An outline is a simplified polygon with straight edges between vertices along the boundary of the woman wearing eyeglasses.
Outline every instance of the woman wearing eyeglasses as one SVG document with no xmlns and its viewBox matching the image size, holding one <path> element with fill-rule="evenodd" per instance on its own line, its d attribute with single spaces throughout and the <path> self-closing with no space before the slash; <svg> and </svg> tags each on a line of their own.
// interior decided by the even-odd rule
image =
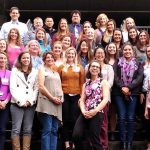
<svg viewBox="0 0 150 150">
<path fill-rule="evenodd" d="M 87 75 L 87 82 L 83 85 L 82 92 L 79 105 L 80 107 L 81 113 L 75 125 L 75 126 L 73 134 L 74 141 L 75 139 L 76 148 L 80 150 L 86 149 L 83 144 L 83 139 L 85 140 L 89 139 L 92 147 L 91 148 L 91 149 L 96 150 L 103 150 L 103 148 L 100 141 L 100 131 L 103 120 L 103 113 L 104 113 L 103 109 L 106 105 L 109 99 L 110 89 L 109 91 L 109 86 L 108 82 L 100 77 L 101 73 L 100 65 L 98 61 L 94 60 L 89 65 Z M 87 133 L 89 133 L 85 138 L 84 134 L 85 130 L 86 130 L 90 131 Z"/>
</svg>

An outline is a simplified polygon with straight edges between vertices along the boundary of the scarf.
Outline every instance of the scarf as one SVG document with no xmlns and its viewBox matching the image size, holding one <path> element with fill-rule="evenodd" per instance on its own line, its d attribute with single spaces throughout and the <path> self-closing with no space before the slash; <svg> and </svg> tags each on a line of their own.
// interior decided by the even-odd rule
<svg viewBox="0 0 150 150">
<path fill-rule="evenodd" d="M 123 57 L 119 58 L 119 60 L 118 64 L 121 68 L 121 79 L 126 87 L 128 85 L 132 82 L 134 73 L 138 68 L 138 67 L 136 63 L 136 59 L 134 58 L 133 58 L 129 61 L 128 61 Z"/>
</svg>

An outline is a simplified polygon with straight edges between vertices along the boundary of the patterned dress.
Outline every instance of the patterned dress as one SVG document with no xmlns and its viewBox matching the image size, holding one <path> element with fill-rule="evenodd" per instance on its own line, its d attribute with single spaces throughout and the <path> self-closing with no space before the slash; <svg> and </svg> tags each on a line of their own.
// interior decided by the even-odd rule
<svg viewBox="0 0 150 150">
<path fill-rule="evenodd" d="M 85 104 L 85 109 L 88 111 L 97 107 L 99 103 L 100 104 L 101 102 L 103 97 L 102 94 L 102 89 L 101 82 L 100 78 L 97 79 L 93 81 L 89 80 L 85 83 L 85 93 L 86 97 Z"/>
</svg>

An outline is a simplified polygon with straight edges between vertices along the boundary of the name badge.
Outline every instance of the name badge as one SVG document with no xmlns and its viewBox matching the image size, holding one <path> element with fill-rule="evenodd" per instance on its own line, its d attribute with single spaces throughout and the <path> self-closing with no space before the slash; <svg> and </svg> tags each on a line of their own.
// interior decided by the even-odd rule
<svg viewBox="0 0 150 150">
<path fill-rule="evenodd" d="M 3 78 L 1 79 L 2 85 L 8 85 L 9 80 L 7 78 Z"/>
<path fill-rule="evenodd" d="M 1 90 L 0 92 L 0 96 L 3 96 L 3 92 Z"/>
</svg>

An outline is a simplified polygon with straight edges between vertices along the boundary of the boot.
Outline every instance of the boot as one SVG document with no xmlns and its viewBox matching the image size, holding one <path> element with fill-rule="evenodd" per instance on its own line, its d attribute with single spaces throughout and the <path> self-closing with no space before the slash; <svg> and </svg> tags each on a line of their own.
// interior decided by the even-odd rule
<svg viewBox="0 0 150 150">
<path fill-rule="evenodd" d="M 132 145 L 131 141 L 130 143 L 129 141 L 127 144 L 127 150 L 133 150 Z"/>
<path fill-rule="evenodd" d="M 23 150 L 30 150 L 31 136 L 23 136 Z"/>
<path fill-rule="evenodd" d="M 12 150 L 20 150 L 20 137 L 18 136 L 14 136 L 12 139 Z"/>
</svg>

